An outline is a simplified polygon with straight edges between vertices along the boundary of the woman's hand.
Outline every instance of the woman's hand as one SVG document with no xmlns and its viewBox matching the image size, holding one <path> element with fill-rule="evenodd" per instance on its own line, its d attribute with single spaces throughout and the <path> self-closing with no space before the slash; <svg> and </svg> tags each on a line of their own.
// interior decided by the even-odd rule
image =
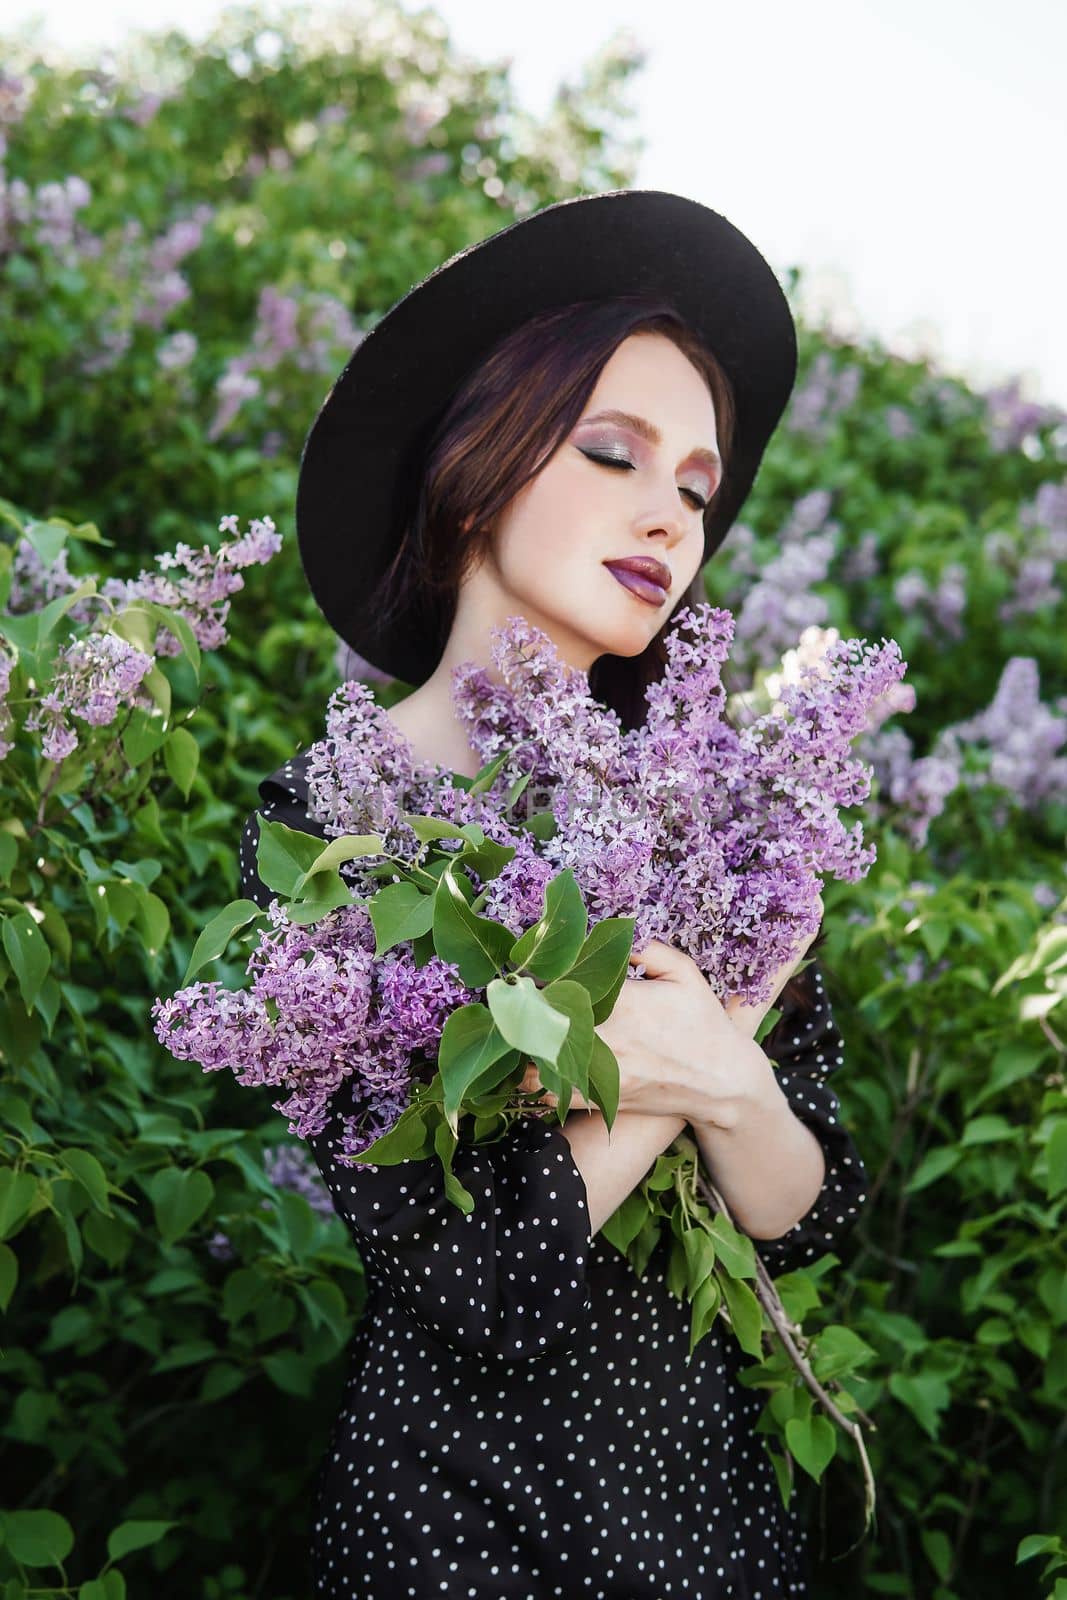
<svg viewBox="0 0 1067 1600">
<path fill-rule="evenodd" d="M 651 940 L 640 954 L 631 951 L 630 964 L 643 963 L 647 975 L 644 981 L 625 980 L 610 1016 L 595 1029 L 617 1058 L 620 1078 L 619 1111 L 683 1117 L 690 1122 L 709 1122 L 731 1128 L 751 1102 L 778 1093 L 773 1066 L 752 1036 L 812 941 L 814 933 L 775 975 L 770 998 L 756 1006 L 741 1005 L 735 996 L 722 1005 L 692 957 L 660 941 Z M 531 1062 L 520 1087 L 528 1093 L 543 1088 L 536 1068 Z M 574 1090 L 570 1108 L 598 1111 Z M 556 1105 L 557 1097 L 545 1090 L 545 1104 Z"/>
</svg>

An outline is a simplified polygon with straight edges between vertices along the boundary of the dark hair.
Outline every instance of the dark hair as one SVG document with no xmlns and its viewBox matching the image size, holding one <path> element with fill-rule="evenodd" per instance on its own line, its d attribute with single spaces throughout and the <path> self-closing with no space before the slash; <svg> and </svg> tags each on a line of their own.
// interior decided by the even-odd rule
<svg viewBox="0 0 1067 1600">
<path fill-rule="evenodd" d="M 709 348 L 670 303 L 636 295 L 579 302 L 535 315 L 501 339 L 469 373 L 433 427 L 422 452 L 419 491 L 395 555 L 373 598 L 383 620 L 410 606 L 440 654 L 447 642 L 462 581 L 491 543 L 495 519 L 538 472 L 577 423 L 605 364 L 623 340 L 635 333 L 660 333 L 671 339 L 705 378 L 713 401 L 723 475 L 705 517 L 729 478 L 736 423 L 735 401 L 729 378 Z M 651 641 L 638 656 L 601 655 L 589 672 L 590 693 L 617 713 L 624 728 L 633 729 L 644 719 L 647 686 L 661 677 L 666 663 L 666 638 L 680 609 L 707 598 L 700 570 Z M 779 1003 L 802 1000 L 802 985 L 794 978 L 783 990 Z"/>
</svg>

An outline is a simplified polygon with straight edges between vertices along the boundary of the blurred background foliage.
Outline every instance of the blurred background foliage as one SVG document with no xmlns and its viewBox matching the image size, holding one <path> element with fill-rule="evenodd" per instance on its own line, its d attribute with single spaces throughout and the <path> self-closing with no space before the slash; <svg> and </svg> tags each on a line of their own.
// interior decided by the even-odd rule
<svg viewBox="0 0 1067 1600">
<path fill-rule="evenodd" d="M 149 1003 L 178 986 L 199 929 L 237 890 L 236 842 L 262 776 L 320 735 L 327 696 L 340 677 L 367 671 L 320 619 L 302 580 L 291 521 L 300 448 L 317 409 L 357 341 L 409 287 L 453 252 L 554 199 L 633 184 L 638 152 L 626 90 L 642 59 L 629 43 L 609 42 L 540 122 L 516 105 L 505 68 L 463 60 L 432 10 L 412 16 L 385 2 L 265 24 L 253 9 L 229 11 L 204 44 L 175 32 L 133 40 L 124 59 L 90 67 L 43 60 L 16 39 L 3 41 L 0 107 L 0 634 L 8 639 L 8 752 L 0 762 L 0 1303 L 4 1307 L 2 1591 L 120 1600 L 127 1585 L 217 1597 L 305 1596 L 312 1479 L 337 1409 L 364 1288 L 359 1257 L 305 1154 L 267 1103 L 223 1074 L 197 1077 L 154 1043 Z M 740 523 L 706 570 L 708 594 L 739 619 L 731 682 L 739 706 L 769 696 L 804 628 L 900 640 L 915 707 L 863 740 L 877 783 L 866 812 L 880 857 L 866 881 L 828 886 L 824 964 L 847 1049 L 837 1088 L 871 1177 L 871 1203 L 830 1283 L 827 1317 L 847 1322 L 878 1354 L 854 1392 L 879 1426 L 869 1443 L 879 1490 L 878 1530 L 861 1543 L 860 1475 L 845 1450 L 819 1485 L 801 1481 L 821 1596 L 892 1594 L 962 1600 L 1065 1593 L 1067 1396 L 1067 1124 L 1065 1095 L 1067 634 L 1067 413 L 1023 401 L 1017 383 L 982 393 L 924 364 L 802 324 L 798 386 Z M 169 657 L 153 691 L 170 731 L 153 733 L 148 716 L 93 730 L 57 769 L 18 721 L 52 667 L 51 645 L 88 615 L 71 596 L 87 574 L 132 581 L 164 550 L 217 544 L 219 518 L 273 519 L 284 540 L 269 565 L 248 567 L 222 649 Z M 378 683 L 387 704 L 406 686 Z"/>
</svg>

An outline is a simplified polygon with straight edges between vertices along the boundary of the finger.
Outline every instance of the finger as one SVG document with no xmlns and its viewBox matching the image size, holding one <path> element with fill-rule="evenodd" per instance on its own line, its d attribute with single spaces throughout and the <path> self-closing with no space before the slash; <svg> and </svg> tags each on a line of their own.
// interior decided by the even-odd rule
<svg viewBox="0 0 1067 1600">
<path fill-rule="evenodd" d="M 662 941 L 650 939 L 640 951 L 631 950 L 629 958 L 630 964 L 642 963 L 647 977 L 676 976 L 679 970 L 681 953 Z"/>
</svg>

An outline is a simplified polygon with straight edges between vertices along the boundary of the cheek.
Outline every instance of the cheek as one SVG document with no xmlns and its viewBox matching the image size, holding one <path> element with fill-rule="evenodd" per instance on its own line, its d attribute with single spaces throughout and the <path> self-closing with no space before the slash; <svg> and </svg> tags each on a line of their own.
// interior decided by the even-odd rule
<svg viewBox="0 0 1067 1600">
<path fill-rule="evenodd" d="M 509 506 L 498 526 L 496 546 L 498 566 L 505 581 L 526 588 L 540 588 L 550 581 L 557 586 L 563 568 L 574 568 L 582 559 L 581 541 L 577 537 L 573 497 L 559 477 L 549 470 L 533 481 Z"/>
</svg>

